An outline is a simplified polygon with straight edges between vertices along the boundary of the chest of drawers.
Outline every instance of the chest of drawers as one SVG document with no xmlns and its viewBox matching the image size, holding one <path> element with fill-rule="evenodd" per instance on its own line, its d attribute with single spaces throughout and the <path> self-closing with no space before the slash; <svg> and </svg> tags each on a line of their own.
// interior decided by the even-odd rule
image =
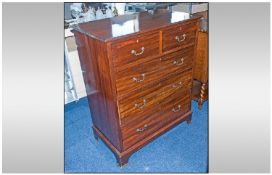
<svg viewBox="0 0 272 175">
<path fill-rule="evenodd" d="M 91 90 L 87 94 L 93 122 L 93 130 L 95 138 L 101 138 L 112 151 L 115 155 L 120 166 L 126 164 L 130 155 L 142 147 L 178 124 L 184 121 L 190 122 L 192 113 L 191 110 L 193 62 L 196 54 L 196 43 L 198 35 L 199 23 L 199 17 L 180 12 L 165 12 L 155 13 L 152 15 L 146 12 L 136 13 L 136 14 L 120 16 L 113 18 L 79 24 L 73 31 L 75 35 L 77 46 L 85 83 Z"/>
</svg>

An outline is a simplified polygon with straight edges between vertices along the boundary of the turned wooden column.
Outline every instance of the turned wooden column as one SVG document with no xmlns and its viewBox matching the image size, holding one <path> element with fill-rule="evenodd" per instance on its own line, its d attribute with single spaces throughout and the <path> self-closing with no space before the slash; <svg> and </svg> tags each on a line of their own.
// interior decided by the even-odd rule
<svg viewBox="0 0 272 175">
<path fill-rule="evenodd" d="M 199 109 L 202 109 L 202 103 L 208 99 L 208 34 L 207 32 L 199 31 L 197 49 L 196 58 L 194 64 L 194 72 L 193 79 L 194 77 L 193 96 L 193 100 L 197 101 Z"/>
</svg>

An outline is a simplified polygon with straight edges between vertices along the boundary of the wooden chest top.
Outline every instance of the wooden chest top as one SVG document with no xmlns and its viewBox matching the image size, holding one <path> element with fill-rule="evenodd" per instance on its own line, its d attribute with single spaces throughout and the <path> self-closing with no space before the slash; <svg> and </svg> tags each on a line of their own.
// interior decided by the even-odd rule
<svg viewBox="0 0 272 175">
<path fill-rule="evenodd" d="M 79 24 L 74 30 L 78 31 L 87 35 L 91 37 L 105 42 L 121 38 L 124 36 L 143 33 L 143 32 L 147 32 L 155 29 L 159 29 L 177 23 L 177 24 L 183 22 L 194 19 L 200 18 L 200 16 L 195 15 L 191 15 L 188 13 L 182 12 L 178 12 L 160 11 L 153 14 L 146 12 L 135 13 L 135 14 L 119 16 L 111 18 L 104 19 L 102 20 L 92 21 L 85 23 Z"/>
</svg>

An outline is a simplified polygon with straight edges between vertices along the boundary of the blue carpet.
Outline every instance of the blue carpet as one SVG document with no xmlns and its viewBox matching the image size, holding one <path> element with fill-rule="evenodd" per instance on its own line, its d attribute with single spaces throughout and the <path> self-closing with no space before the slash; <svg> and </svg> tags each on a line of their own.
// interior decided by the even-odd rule
<svg viewBox="0 0 272 175">
<path fill-rule="evenodd" d="M 125 167 L 121 168 L 117 166 L 115 157 L 108 147 L 100 140 L 96 141 L 93 136 L 91 128 L 92 123 L 91 116 L 88 106 L 87 98 L 83 98 L 76 103 L 69 104 L 65 106 L 65 173 L 80 172 L 96 172 L 113 173 L 118 172 L 123 173 L 127 172 L 144 173 L 152 172 L 157 173 L 157 172 L 190 173 L 194 172 L 199 173 L 206 173 L 208 170 L 207 160 L 208 162 L 208 149 L 207 136 L 208 112 L 207 102 L 204 103 L 202 110 L 198 110 L 196 102 L 192 102 L 193 111 L 192 124 L 188 125 L 186 122 L 182 123 L 136 152 L 130 157 L 129 162 Z"/>
</svg>

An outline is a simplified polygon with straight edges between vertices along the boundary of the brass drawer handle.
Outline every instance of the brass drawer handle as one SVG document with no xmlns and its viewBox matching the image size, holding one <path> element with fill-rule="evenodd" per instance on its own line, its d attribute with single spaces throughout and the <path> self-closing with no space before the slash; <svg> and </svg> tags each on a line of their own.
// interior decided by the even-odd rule
<svg viewBox="0 0 272 175">
<path fill-rule="evenodd" d="M 182 38 L 181 40 L 179 36 L 176 36 L 175 38 L 179 43 L 184 41 L 186 38 L 186 34 L 184 34 L 183 33 Z"/>
<path fill-rule="evenodd" d="M 132 51 L 131 49 L 131 54 L 136 55 L 134 56 L 138 56 L 144 53 L 144 47 L 141 47 L 141 52 L 137 53 L 137 51 L 133 49 Z"/>
<path fill-rule="evenodd" d="M 140 75 L 140 78 L 134 77 L 132 79 L 133 81 L 138 82 L 143 82 L 145 78 L 145 74 L 144 73 Z"/>
<path fill-rule="evenodd" d="M 143 128 L 138 128 L 137 127 L 136 132 L 141 132 L 145 131 L 148 127 L 148 125 L 146 123 Z"/>
<path fill-rule="evenodd" d="M 180 81 L 181 82 L 172 84 L 172 88 L 178 88 L 182 87 L 183 83 Z"/>
<path fill-rule="evenodd" d="M 172 110 L 172 112 L 177 112 L 181 110 L 181 105 L 178 105 L 176 109 L 175 106 Z"/>
<path fill-rule="evenodd" d="M 138 103 L 134 104 L 135 108 L 139 108 L 140 109 L 144 108 L 144 107 L 146 104 L 147 103 L 145 99 L 144 98 L 143 103 Z"/>
<path fill-rule="evenodd" d="M 184 58 L 179 59 L 181 60 L 177 60 L 173 61 L 173 64 L 179 66 L 183 64 L 184 62 Z"/>
</svg>

